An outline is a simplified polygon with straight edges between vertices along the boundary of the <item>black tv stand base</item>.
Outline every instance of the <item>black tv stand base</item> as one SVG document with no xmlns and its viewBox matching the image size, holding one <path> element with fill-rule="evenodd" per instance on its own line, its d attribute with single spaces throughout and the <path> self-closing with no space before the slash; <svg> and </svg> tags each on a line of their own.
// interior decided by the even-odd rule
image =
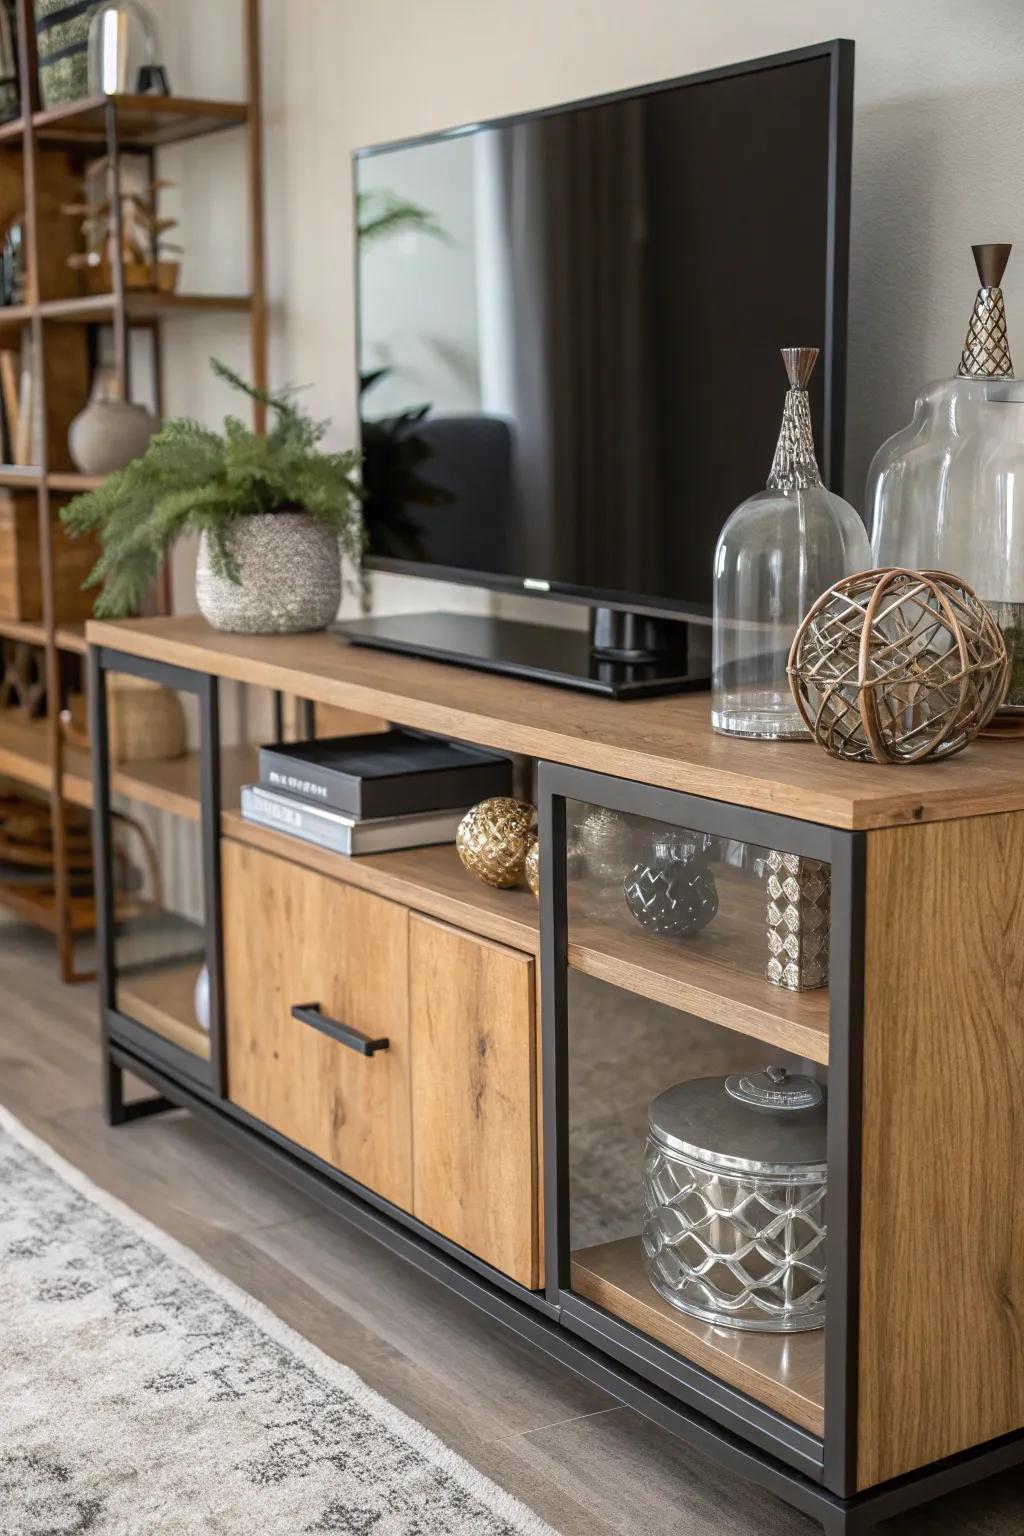
<svg viewBox="0 0 1024 1536">
<path fill-rule="evenodd" d="M 620 699 L 636 699 L 708 687 L 709 671 L 688 645 L 688 626 L 683 622 L 638 620 L 636 615 L 616 615 L 617 624 L 601 619 L 612 610 L 596 610 L 591 633 L 471 614 L 431 612 L 367 618 L 339 624 L 335 630 L 351 643 L 418 655 L 445 662 L 593 692 Z M 607 641 L 624 640 L 619 647 Z"/>
</svg>

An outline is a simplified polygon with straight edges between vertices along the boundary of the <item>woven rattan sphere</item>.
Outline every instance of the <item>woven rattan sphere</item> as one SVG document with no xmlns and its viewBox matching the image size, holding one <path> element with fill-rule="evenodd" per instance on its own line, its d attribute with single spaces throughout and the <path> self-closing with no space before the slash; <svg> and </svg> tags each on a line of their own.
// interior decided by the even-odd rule
<svg viewBox="0 0 1024 1536">
<path fill-rule="evenodd" d="M 457 829 L 456 842 L 458 852 L 464 866 L 486 883 L 501 888 L 514 886 L 522 880 L 536 814 L 533 805 L 507 797 L 494 797 L 481 802 L 467 813 Z"/>
<path fill-rule="evenodd" d="M 1003 698 L 1008 680 L 1008 657 L 999 627 L 968 585 L 948 573 L 897 569 L 871 570 L 842 580 L 816 601 L 798 630 L 789 657 L 789 678 L 798 709 L 819 744 L 834 757 L 855 761 L 905 763 L 944 758 L 962 750 L 989 721 Z"/>
</svg>

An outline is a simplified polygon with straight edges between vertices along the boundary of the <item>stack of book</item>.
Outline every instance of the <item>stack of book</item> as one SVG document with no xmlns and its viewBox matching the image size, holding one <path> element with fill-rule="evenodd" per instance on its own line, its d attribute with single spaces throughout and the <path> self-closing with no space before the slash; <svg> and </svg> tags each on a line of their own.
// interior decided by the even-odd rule
<svg viewBox="0 0 1024 1536">
<path fill-rule="evenodd" d="M 333 738 L 261 747 L 259 757 L 260 783 L 242 787 L 241 812 L 248 819 L 347 856 L 452 842 L 465 810 L 483 798 L 512 794 L 512 766 L 509 759 L 397 728 L 379 734 Z"/>
</svg>

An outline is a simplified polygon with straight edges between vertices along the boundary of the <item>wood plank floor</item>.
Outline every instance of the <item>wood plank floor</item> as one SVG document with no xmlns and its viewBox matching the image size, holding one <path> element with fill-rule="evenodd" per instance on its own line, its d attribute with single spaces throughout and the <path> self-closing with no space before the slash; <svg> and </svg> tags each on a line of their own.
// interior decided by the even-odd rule
<svg viewBox="0 0 1024 1536">
<path fill-rule="evenodd" d="M 56 979 L 52 940 L 0 917 L 0 1101 L 89 1176 L 185 1243 L 330 1354 L 350 1365 L 376 1390 L 431 1429 L 494 1480 L 521 1498 L 565 1536 L 808 1536 L 820 1528 L 767 1495 L 731 1480 L 713 1466 L 608 1397 L 518 1345 L 500 1329 L 369 1241 L 347 1233 L 318 1208 L 181 1112 L 111 1131 L 101 1121 L 94 993 L 91 987 L 63 988 Z M 960 1536 L 1019 1536 L 1024 1528 L 1024 1473 L 1016 1471 L 882 1528 L 886 1536 L 923 1536 L 954 1531 Z"/>
</svg>

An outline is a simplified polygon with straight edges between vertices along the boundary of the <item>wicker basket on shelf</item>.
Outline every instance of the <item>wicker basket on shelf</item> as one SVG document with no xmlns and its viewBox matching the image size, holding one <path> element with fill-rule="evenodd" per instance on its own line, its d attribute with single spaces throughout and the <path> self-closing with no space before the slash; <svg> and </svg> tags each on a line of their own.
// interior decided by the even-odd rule
<svg viewBox="0 0 1024 1536">
<path fill-rule="evenodd" d="M 129 675 L 108 673 L 108 718 L 110 761 L 114 763 L 149 761 L 180 757 L 186 750 L 186 725 L 183 707 L 177 693 L 161 684 Z M 89 744 L 86 699 L 80 694 L 71 697 L 62 717 L 65 738 L 71 745 L 87 749 Z"/>
</svg>

